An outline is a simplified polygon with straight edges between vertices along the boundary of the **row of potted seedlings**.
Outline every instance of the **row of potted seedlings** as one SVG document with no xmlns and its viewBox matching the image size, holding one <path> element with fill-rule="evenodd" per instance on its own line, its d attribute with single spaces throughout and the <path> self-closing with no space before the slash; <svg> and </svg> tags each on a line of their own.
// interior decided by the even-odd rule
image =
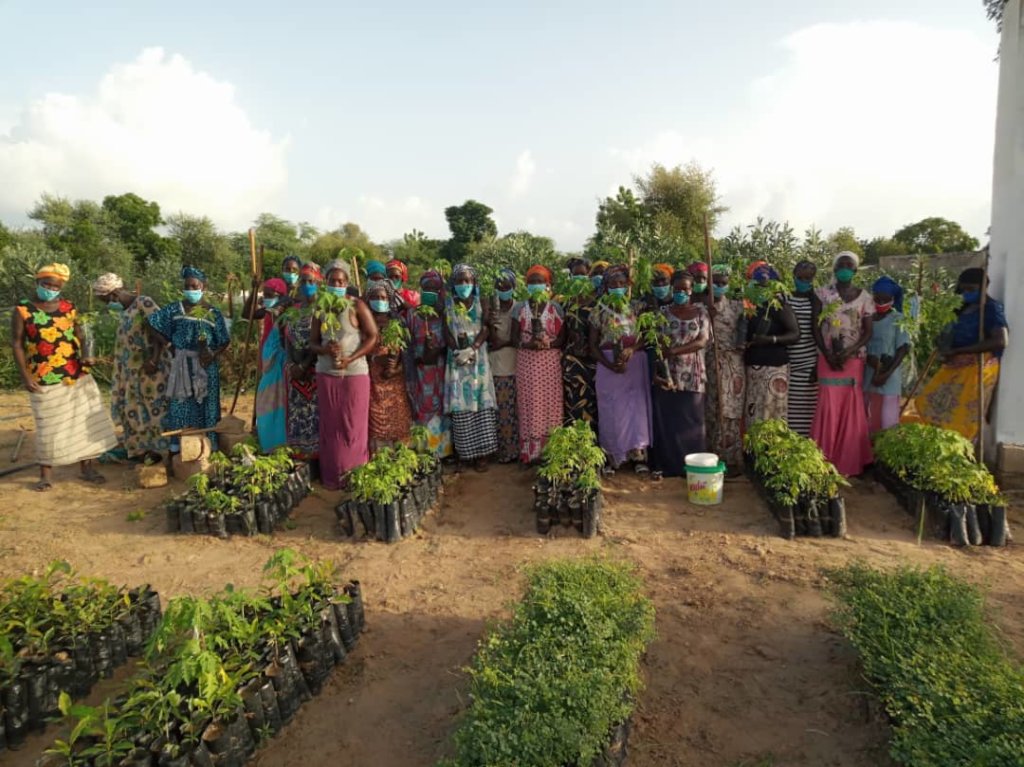
<svg viewBox="0 0 1024 767">
<path fill-rule="evenodd" d="M 147 587 L 132 589 L 114 586 L 104 580 L 77 576 L 66 562 L 53 562 L 41 577 L 24 577 L 0 583 L 0 750 L 21 748 L 29 732 L 45 730 L 47 721 L 58 714 L 61 693 L 73 698 L 85 697 L 101 678 L 107 678 L 130 657 L 141 656 L 145 644 L 161 619 L 160 596 Z"/>
<path fill-rule="evenodd" d="M 538 534 L 547 534 L 553 525 L 572 526 L 585 537 L 590 538 L 598 534 L 603 501 L 599 474 L 605 462 L 605 456 L 589 423 L 578 419 L 567 426 L 555 428 L 550 433 L 542 453 L 542 461 L 534 489 L 534 506 Z"/>
<path fill-rule="evenodd" d="M 654 638 L 654 609 L 633 566 L 599 559 L 550 561 L 527 569 L 527 591 L 509 619 L 495 626 L 481 642 L 469 670 L 471 702 L 455 734 L 455 755 L 439 767 L 473 767 L 514 764 L 520 767 L 608 767 L 625 764 L 635 700 L 642 686 L 641 665 L 648 643 Z"/>
<path fill-rule="evenodd" d="M 753 423 L 744 435 L 745 465 L 749 477 L 768 504 L 780 527 L 780 534 L 789 540 L 798 535 L 814 537 L 844 537 L 847 529 L 845 503 L 839 488 L 848 484 L 824 455 L 814 441 L 796 433 L 780 418 Z"/>
<path fill-rule="evenodd" d="M 68 737 L 57 740 L 40 763 L 41 767 L 242 767 L 258 748 L 293 718 L 303 703 L 320 692 L 335 665 L 343 662 L 354 648 L 365 621 L 359 582 L 338 583 L 333 565 L 308 562 L 289 549 L 281 549 L 266 563 L 264 587 L 257 592 L 229 588 L 211 598 L 181 597 L 170 601 L 164 618 L 149 645 L 142 669 L 123 694 L 96 707 L 77 705 L 63 696 L 60 709 L 71 721 Z"/>
<path fill-rule="evenodd" d="M 294 461 L 286 449 L 281 448 L 266 456 L 259 455 L 251 444 L 235 445 L 230 457 L 218 451 L 211 456 L 209 473 L 198 473 L 189 478 L 189 488 L 186 493 L 171 500 L 165 507 L 168 532 L 209 534 L 223 539 L 234 534 L 244 535 L 271 534 L 278 523 L 282 522 L 311 490 L 309 464 Z"/>
<path fill-rule="evenodd" d="M 1005 501 L 992 475 L 984 465 L 976 462 L 973 445 L 959 433 L 926 424 L 903 424 L 877 433 L 874 438 L 875 473 L 880 482 L 895 496 L 908 513 L 917 518 L 919 538 L 927 531 L 932 535 L 957 545 L 1005 545 L 1010 538 Z"/>
<path fill-rule="evenodd" d="M 346 537 L 355 537 L 361 528 L 364 537 L 394 544 L 417 531 L 424 515 L 435 506 L 442 488 L 442 466 L 434 455 L 426 450 L 415 450 L 403 444 L 378 450 L 369 462 L 348 474 L 348 488 L 352 495 L 335 508 L 340 533 Z M 425 445 L 424 441 L 417 439 L 421 434 L 414 435 L 417 445 Z"/>
</svg>

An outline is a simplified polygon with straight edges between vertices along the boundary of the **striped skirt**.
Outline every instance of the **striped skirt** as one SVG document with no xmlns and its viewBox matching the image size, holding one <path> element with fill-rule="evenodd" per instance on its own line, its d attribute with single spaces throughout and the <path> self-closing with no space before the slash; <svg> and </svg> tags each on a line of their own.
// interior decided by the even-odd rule
<svg viewBox="0 0 1024 767">
<path fill-rule="evenodd" d="M 455 450 L 460 460 L 469 461 L 488 456 L 496 452 L 498 448 L 496 410 L 492 408 L 475 412 L 454 412 L 450 414 Z"/>
<path fill-rule="evenodd" d="M 789 427 L 802 436 L 809 437 L 818 399 L 818 386 L 814 368 L 794 369 L 791 363 L 789 376 L 788 397 L 788 412 L 787 419 Z"/>
<path fill-rule="evenodd" d="M 95 380 L 89 375 L 83 375 L 72 385 L 59 384 L 42 387 L 41 391 L 29 393 L 36 427 L 35 441 L 37 462 L 45 466 L 64 466 L 84 460 L 96 458 L 117 445 L 114 427 Z"/>
</svg>

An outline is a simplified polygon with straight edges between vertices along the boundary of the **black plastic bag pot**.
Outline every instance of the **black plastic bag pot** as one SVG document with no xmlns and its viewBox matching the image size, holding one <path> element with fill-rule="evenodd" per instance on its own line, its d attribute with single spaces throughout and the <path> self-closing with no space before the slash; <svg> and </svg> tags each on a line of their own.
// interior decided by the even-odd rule
<svg viewBox="0 0 1024 767">
<path fill-rule="evenodd" d="M 146 585 L 138 589 L 138 614 L 145 642 L 146 642 L 155 630 L 161 619 L 162 611 L 159 594 Z"/>
<path fill-rule="evenodd" d="M 130 657 L 135 657 L 139 656 L 143 653 L 145 641 L 139 616 L 136 608 L 133 604 L 126 613 L 118 618 L 118 622 L 124 634 L 126 654 Z"/>
<path fill-rule="evenodd" d="M 64 652 L 59 652 L 54 654 L 49 668 L 47 694 L 47 718 L 54 718 L 60 716 L 59 705 L 59 696 L 62 691 L 70 691 L 74 678 L 74 665 L 70 655 Z"/>
<path fill-rule="evenodd" d="M 3 706 L 3 702 L 2 695 L 0 695 L 0 755 L 4 752 L 7 747 L 6 730 L 6 725 L 5 712 Z"/>
<path fill-rule="evenodd" d="M 94 684 L 98 681 L 98 677 L 93 660 L 92 651 L 87 637 L 81 636 L 76 639 L 76 643 L 71 650 L 73 669 L 72 683 L 69 692 L 73 698 L 83 697 L 87 695 Z"/>
<path fill-rule="evenodd" d="M 189 753 L 189 764 L 193 767 L 214 767 L 213 757 L 206 745 L 201 742 Z"/>
<path fill-rule="evenodd" d="M 987 543 L 993 546 L 1005 546 L 1007 542 L 1009 529 L 1008 526 L 1005 506 L 989 506 L 990 521 L 990 533 Z"/>
<path fill-rule="evenodd" d="M 841 496 L 837 496 L 828 500 L 828 514 L 830 518 L 830 525 L 829 532 L 833 537 L 844 538 L 847 533 L 847 526 L 845 504 L 845 499 Z"/>
<path fill-rule="evenodd" d="M 318 628 L 307 632 L 301 636 L 297 643 L 297 656 L 300 669 L 310 692 L 314 695 L 319 695 L 333 665 L 333 658 L 330 648 L 324 643 L 321 631 Z"/>
<path fill-rule="evenodd" d="M 17 749 L 24 745 L 29 729 L 28 688 L 19 677 L 10 681 L 2 691 L 6 734 L 6 745 L 13 750 Z"/>
<path fill-rule="evenodd" d="M 582 510 L 582 535 L 586 538 L 591 538 L 597 535 L 600 529 L 600 522 L 603 505 L 603 494 L 599 491 L 593 491 L 590 495 L 584 499 Z"/>
<path fill-rule="evenodd" d="M 262 736 L 262 732 L 266 724 L 260 691 L 261 679 L 254 679 L 241 688 L 239 692 L 244 710 L 244 716 L 254 740 L 259 740 Z"/>
<path fill-rule="evenodd" d="M 179 501 L 173 501 L 168 503 L 165 507 L 166 531 L 170 533 L 174 533 L 180 531 L 180 516 L 183 504 Z"/>
<path fill-rule="evenodd" d="M 121 626 L 116 621 L 107 630 L 111 652 L 111 660 L 113 668 L 117 668 L 127 662 L 128 657 L 125 633 Z"/>
<path fill-rule="evenodd" d="M 950 534 L 949 542 L 956 546 L 965 546 L 970 544 L 967 522 L 967 504 L 951 504 L 949 508 Z"/>
<path fill-rule="evenodd" d="M 536 529 L 538 534 L 545 535 L 549 533 L 551 525 L 551 520 L 549 507 L 545 504 L 542 511 L 538 510 L 536 517 Z"/>
<path fill-rule="evenodd" d="M 228 538 L 226 518 L 224 514 L 216 513 L 210 513 L 208 518 L 209 530 L 210 534 L 221 539 Z"/>
<path fill-rule="evenodd" d="M 358 518 L 363 531 L 363 536 L 371 538 L 376 537 L 376 528 L 373 510 L 371 506 L 366 501 L 352 501 L 355 514 Z"/>
<path fill-rule="evenodd" d="M 350 621 L 356 634 L 361 634 L 365 627 L 365 612 L 360 582 L 357 580 L 351 580 L 344 588 L 344 593 L 349 597 L 350 601 L 346 606 Z"/>
<path fill-rule="evenodd" d="M 776 514 L 780 527 L 780 535 L 787 540 L 793 540 L 796 536 L 795 514 L 793 506 L 786 506 L 778 505 L 776 508 Z"/>
<path fill-rule="evenodd" d="M 982 544 L 987 545 L 991 542 L 992 518 L 990 506 L 986 504 L 978 504 L 976 507 L 976 514 L 979 530 L 982 540 Z"/>
<path fill-rule="evenodd" d="M 135 749 L 118 763 L 118 767 L 152 767 L 152 756 L 149 751 L 142 749 Z"/>
<path fill-rule="evenodd" d="M 25 689 L 26 693 L 27 723 L 30 730 L 35 731 L 45 730 L 46 724 L 47 666 L 30 663 L 24 663 L 18 678 Z"/>
<path fill-rule="evenodd" d="M 250 537 L 255 535 L 259 532 L 258 523 L 254 507 L 250 504 L 246 504 L 239 514 L 242 524 L 242 534 Z"/>
<path fill-rule="evenodd" d="M 983 537 L 975 505 L 971 504 L 966 504 L 966 519 L 967 533 L 969 544 L 977 546 L 983 544 Z"/>
<path fill-rule="evenodd" d="M 211 532 L 210 527 L 210 515 L 205 509 L 197 508 L 192 509 L 192 524 L 194 531 L 199 534 L 208 534 Z"/>
<path fill-rule="evenodd" d="M 93 632 L 88 635 L 89 644 L 92 651 L 93 664 L 97 675 L 108 679 L 112 677 L 114 667 L 112 662 L 112 658 L 109 635 L 105 632 Z"/>
<path fill-rule="evenodd" d="M 383 506 L 386 526 L 384 540 L 388 543 L 395 543 L 401 540 L 401 532 L 400 509 L 398 501 Z"/>
<path fill-rule="evenodd" d="M 374 538 L 381 541 L 387 541 L 387 511 L 384 505 L 371 502 L 370 507 L 372 511 L 374 520 Z"/>
<path fill-rule="evenodd" d="M 280 711 L 278 707 L 277 697 L 273 683 L 269 678 L 263 677 L 260 681 L 259 692 L 261 703 L 264 723 L 272 735 L 277 733 L 282 728 L 282 719 Z"/>
<path fill-rule="evenodd" d="M 808 505 L 806 501 L 802 500 L 793 506 L 794 524 L 795 532 L 797 536 L 805 536 L 809 535 L 808 522 Z"/>
<path fill-rule="evenodd" d="M 211 723 L 204 732 L 202 737 L 213 757 L 214 764 L 220 766 L 243 767 L 249 755 L 255 751 L 255 742 L 246 722 L 244 714 L 239 713 L 229 721 Z"/>
<path fill-rule="evenodd" d="M 226 531 L 228 535 L 239 535 L 244 534 L 244 524 L 240 513 L 231 513 L 224 515 Z"/>
<path fill-rule="evenodd" d="M 335 614 L 336 622 L 341 640 L 346 651 L 351 651 L 355 646 L 357 642 L 357 631 L 350 619 L 348 609 L 348 603 L 337 601 L 332 602 Z"/>
<path fill-rule="evenodd" d="M 602 752 L 592 761 L 592 767 L 620 767 L 625 764 L 628 756 L 628 741 L 631 730 L 631 720 L 612 728 L 608 744 Z"/>
<path fill-rule="evenodd" d="M 156 761 L 157 767 L 189 767 L 190 763 L 188 755 L 181 751 L 179 747 L 171 745 L 166 745 L 159 753 Z"/>
<path fill-rule="evenodd" d="M 415 516 L 416 518 L 415 503 L 410 493 L 401 498 L 399 505 L 399 537 L 403 538 L 413 534 L 415 531 Z"/>
<path fill-rule="evenodd" d="M 190 533 L 195 532 L 192 511 L 188 505 L 183 504 L 179 507 L 178 524 L 178 530 L 183 533 Z"/>
<path fill-rule="evenodd" d="M 342 663 L 347 655 L 346 649 L 340 631 L 335 609 L 333 604 L 328 604 L 319 609 L 319 613 L 323 626 L 323 638 L 331 651 L 333 664 Z"/>
<path fill-rule="evenodd" d="M 346 500 L 337 506 L 335 510 L 339 531 L 345 537 L 354 537 L 355 531 L 355 521 L 353 515 L 352 508 L 353 504 L 351 500 Z"/>
</svg>

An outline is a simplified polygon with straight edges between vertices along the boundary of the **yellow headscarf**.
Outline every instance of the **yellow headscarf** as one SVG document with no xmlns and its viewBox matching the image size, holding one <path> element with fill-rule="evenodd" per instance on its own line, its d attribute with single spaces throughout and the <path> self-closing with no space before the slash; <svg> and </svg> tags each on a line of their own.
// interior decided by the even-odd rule
<svg viewBox="0 0 1024 767">
<path fill-rule="evenodd" d="M 58 279 L 66 283 L 70 278 L 71 274 L 68 265 L 55 262 L 41 267 L 36 274 L 36 279 L 40 279 L 48 277 Z"/>
</svg>

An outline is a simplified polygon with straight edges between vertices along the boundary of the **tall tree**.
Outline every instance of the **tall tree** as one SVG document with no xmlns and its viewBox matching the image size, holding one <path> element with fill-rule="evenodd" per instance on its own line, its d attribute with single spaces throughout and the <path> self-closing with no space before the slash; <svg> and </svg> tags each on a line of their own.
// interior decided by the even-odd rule
<svg viewBox="0 0 1024 767">
<path fill-rule="evenodd" d="M 863 247 L 857 238 L 853 227 L 842 227 L 829 235 L 827 242 L 834 256 L 834 254 L 844 251 L 850 251 L 860 256 L 864 256 Z"/>
<path fill-rule="evenodd" d="M 999 31 L 1001 31 L 1005 10 L 1008 0 L 982 0 L 986 9 L 986 14 L 989 19 L 995 21 Z"/>
<path fill-rule="evenodd" d="M 654 164 L 646 176 L 636 176 L 634 181 L 644 208 L 662 236 L 688 246 L 699 253 L 703 251 L 705 214 L 710 228 L 714 230 L 720 215 L 728 209 L 720 205 L 716 184 L 712 171 L 706 170 L 694 161 L 684 166 L 676 166 L 670 169 L 660 164 Z"/>
<path fill-rule="evenodd" d="M 29 218 L 40 222 L 47 247 L 73 262 L 79 271 L 88 274 L 96 274 L 103 271 L 114 271 L 120 274 L 129 274 L 133 272 L 132 256 L 116 236 L 112 233 L 107 212 L 98 204 L 90 200 L 71 201 L 63 197 L 44 194 L 29 213 Z"/>
<path fill-rule="evenodd" d="M 869 240 L 865 240 L 861 242 L 862 247 L 864 254 L 864 263 L 870 265 L 874 265 L 879 263 L 881 258 L 890 256 L 905 255 L 907 252 L 904 246 L 898 243 L 891 238 L 885 237 L 876 237 Z"/>
<path fill-rule="evenodd" d="M 348 222 L 332 231 L 319 235 L 309 247 L 309 257 L 313 260 L 322 265 L 335 258 L 344 249 L 357 250 L 363 253 L 364 259 L 378 259 L 382 257 L 382 249 L 372 241 L 369 236 L 359 225 L 352 222 Z"/>
<path fill-rule="evenodd" d="M 979 244 L 978 240 L 966 232 L 958 223 L 939 217 L 930 217 L 904 227 L 895 233 L 892 239 L 905 249 L 906 254 L 928 254 L 966 252 L 976 250 Z"/>
<path fill-rule="evenodd" d="M 203 269 L 211 280 L 219 282 L 231 272 L 243 278 L 248 274 L 247 262 L 249 257 L 244 257 L 232 248 L 228 238 L 218 230 L 212 220 L 207 217 L 178 213 L 167 218 L 169 239 L 177 244 L 176 266 L 191 265 Z"/>
<path fill-rule="evenodd" d="M 102 207 L 106 215 L 106 224 L 109 230 L 133 256 L 137 264 L 142 265 L 148 262 L 159 260 L 166 252 L 166 242 L 154 229 L 163 223 L 159 206 L 156 202 L 147 201 L 132 192 L 120 195 L 109 195 L 103 199 Z"/>
<path fill-rule="evenodd" d="M 442 249 L 445 243 L 442 241 L 429 238 L 424 232 L 414 229 L 410 232 L 405 233 L 401 239 L 390 242 L 386 247 L 394 257 L 407 264 L 411 271 L 418 273 L 436 262 L 441 256 Z"/>
<path fill-rule="evenodd" d="M 452 236 L 444 247 L 443 256 L 453 263 L 463 259 L 468 255 L 470 244 L 480 242 L 489 237 L 497 237 L 497 227 L 492 217 L 493 209 L 482 203 L 471 199 L 458 206 L 450 206 L 445 209 L 445 216 Z"/>
</svg>

